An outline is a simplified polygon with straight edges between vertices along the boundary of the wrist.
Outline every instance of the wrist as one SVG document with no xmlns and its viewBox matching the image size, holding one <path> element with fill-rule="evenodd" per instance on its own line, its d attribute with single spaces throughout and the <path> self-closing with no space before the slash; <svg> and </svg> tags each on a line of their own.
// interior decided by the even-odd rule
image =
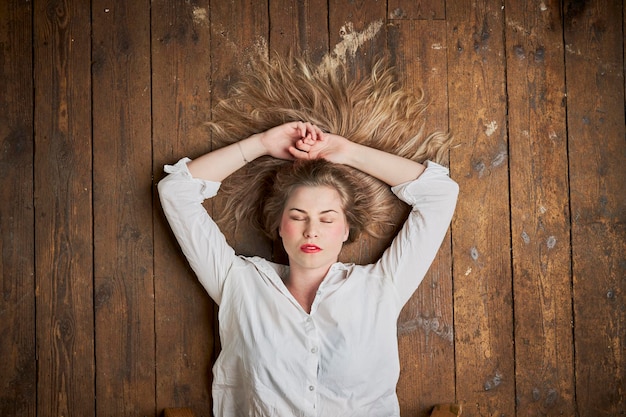
<svg viewBox="0 0 626 417">
<path fill-rule="evenodd" d="M 249 161 L 253 160 L 259 157 L 269 154 L 269 152 L 266 147 L 264 143 L 263 138 L 264 132 L 254 134 L 247 138 L 241 141 L 241 148 L 244 154 L 243 156 Z"/>
<path fill-rule="evenodd" d="M 341 136 L 337 136 L 339 146 L 337 148 L 334 158 L 335 162 L 343 164 L 352 166 L 354 163 L 354 159 L 358 154 L 359 150 L 358 149 L 359 145 Z"/>
</svg>

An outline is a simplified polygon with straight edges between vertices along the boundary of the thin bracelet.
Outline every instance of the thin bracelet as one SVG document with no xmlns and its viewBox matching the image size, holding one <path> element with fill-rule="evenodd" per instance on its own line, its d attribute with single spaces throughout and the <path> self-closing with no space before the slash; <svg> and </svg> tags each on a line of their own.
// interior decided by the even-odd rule
<svg viewBox="0 0 626 417">
<path fill-rule="evenodd" d="M 246 159 L 246 158 L 243 152 L 240 142 L 237 142 L 238 147 L 244 162 L 247 164 L 248 163 L 250 162 Z"/>
</svg>

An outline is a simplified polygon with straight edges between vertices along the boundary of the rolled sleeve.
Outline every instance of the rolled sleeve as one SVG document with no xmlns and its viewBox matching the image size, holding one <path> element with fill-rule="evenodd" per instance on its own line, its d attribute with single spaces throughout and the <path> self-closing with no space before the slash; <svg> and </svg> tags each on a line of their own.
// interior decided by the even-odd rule
<svg viewBox="0 0 626 417">
<path fill-rule="evenodd" d="M 193 178 L 187 167 L 190 158 L 183 158 L 174 165 L 165 165 L 164 170 L 168 175 L 158 183 L 158 190 L 160 199 L 164 212 L 172 230 L 185 256 L 203 286 L 216 303 L 220 303 L 224 281 L 233 263 L 237 258 L 234 251 L 228 244 L 225 238 L 202 204 L 205 199 L 215 196 L 220 188 L 221 183 Z"/>
<path fill-rule="evenodd" d="M 449 170 L 441 165 L 428 161 L 426 169 L 418 179 L 393 187 L 392 191 L 401 200 L 412 206 L 412 210 L 400 231 L 376 265 L 382 275 L 393 281 L 398 293 L 402 306 L 406 303 L 422 281 L 434 259 L 446 234 L 454 212 L 459 190 L 458 184 L 449 177 Z"/>
</svg>

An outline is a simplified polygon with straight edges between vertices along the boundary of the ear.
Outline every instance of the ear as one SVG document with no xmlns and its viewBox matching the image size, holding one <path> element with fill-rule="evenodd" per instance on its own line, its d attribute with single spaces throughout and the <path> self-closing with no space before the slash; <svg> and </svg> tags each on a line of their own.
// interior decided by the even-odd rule
<svg viewBox="0 0 626 417">
<path fill-rule="evenodd" d="M 345 243 L 348 240 L 349 236 L 350 230 L 349 226 L 346 226 L 346 230 L 345 230 L 343 242 Z"/>
</svg>

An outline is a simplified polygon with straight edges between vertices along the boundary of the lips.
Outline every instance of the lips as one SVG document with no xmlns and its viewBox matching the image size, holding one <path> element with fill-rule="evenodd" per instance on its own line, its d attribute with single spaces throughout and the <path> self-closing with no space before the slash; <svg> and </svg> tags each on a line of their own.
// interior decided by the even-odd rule
<svg viewBox="0 0 626 417">
<path fill-rule="evenodd" d="M 321 251 L 322 249 L 319 247 L 313 244 L 305 244 L 300 247 L 300 249 L 301 251 L 307 253 L 316 253 Z"/>
</svg>

